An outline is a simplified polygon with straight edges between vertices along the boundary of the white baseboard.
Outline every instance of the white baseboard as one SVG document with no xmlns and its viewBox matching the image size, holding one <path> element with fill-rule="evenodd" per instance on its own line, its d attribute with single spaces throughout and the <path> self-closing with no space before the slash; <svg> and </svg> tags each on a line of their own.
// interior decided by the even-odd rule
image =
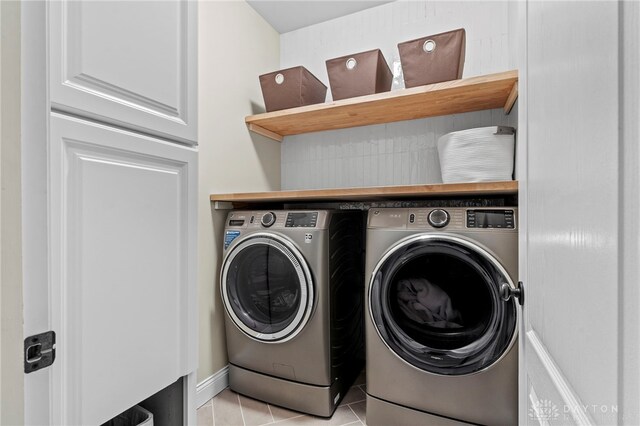
<svg viewBox="0 0 640 426">
<path fill-rule="evenodd" d="M 201 382 L 197 384 L 196 391 L 196 407 L 199 408 L 223 390 L 229 386 L 229 367 L 226 366 L 221 369 Z"/>
</svg>

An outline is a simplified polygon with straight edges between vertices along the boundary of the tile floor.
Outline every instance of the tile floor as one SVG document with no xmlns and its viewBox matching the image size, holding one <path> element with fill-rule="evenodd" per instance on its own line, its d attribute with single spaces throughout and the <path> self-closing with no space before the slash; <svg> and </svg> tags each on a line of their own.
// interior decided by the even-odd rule
<svg viewBox="0 0 640 426">
<path fill-rule="evenodd" d="M 330 419 L 315 417 L 300 413 L 252 399 L 235 393 L 228 388 L 198 409 L 197 416 L 198 426 L 249 426 L 276 425 L 280 426 L 303 425 L 313 426 L 318 425 L 334 426 L 355 425 L 365 425 L 365 377 L 363 371 L 351 387 Z"/>
</svg>

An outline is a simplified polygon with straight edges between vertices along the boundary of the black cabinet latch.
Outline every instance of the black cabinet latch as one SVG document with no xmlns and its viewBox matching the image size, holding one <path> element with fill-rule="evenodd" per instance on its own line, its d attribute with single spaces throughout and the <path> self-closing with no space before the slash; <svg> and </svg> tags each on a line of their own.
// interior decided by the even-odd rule
<svg viewBox="0 0 640 426">
<path fill-rule="evenodd" d="M 46 367 L 52 365 L 55 359 L 55 341 L 56 337 L 54 331 L 47 332 L 27 337 L 24 341 L 24 372 L 28 374 Z"/>
</svg>

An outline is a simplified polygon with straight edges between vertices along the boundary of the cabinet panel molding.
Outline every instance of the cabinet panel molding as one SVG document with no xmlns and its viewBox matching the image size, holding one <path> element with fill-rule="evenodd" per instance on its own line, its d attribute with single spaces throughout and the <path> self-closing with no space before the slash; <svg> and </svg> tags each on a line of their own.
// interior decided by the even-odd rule
<svg viewBox="0 0 640 426">
<path fill-rule="evenodd" d="M 58 358 L 53 367 L 53 419 L 61 424 L 100 424 L 196 369 L 195 353 L 197 322 L 195 311 L 196 205 L 195 200 L 196 150 L 84 121 L 53 114 L 51 119 L 50 194 L 51 287 L 50 308 L 53 326 L 57 334 Z"/>
<path fill-rule="evenodd" d="M 197 136 L 196 95 L 197 40 L 196 3 L 184 0 L 108 2 L 104 1 L 70 1 L 50 2 L 50 80 L 52 105 L 55 109 L 184 142 L 195 142 Z"/>
</svg>

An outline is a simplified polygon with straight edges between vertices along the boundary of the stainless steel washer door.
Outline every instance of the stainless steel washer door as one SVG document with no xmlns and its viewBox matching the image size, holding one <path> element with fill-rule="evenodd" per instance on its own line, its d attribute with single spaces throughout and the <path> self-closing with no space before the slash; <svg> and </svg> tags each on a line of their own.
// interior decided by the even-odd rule
<svg viewBox="0 0 640 426">
<path fill-rule="evenodd" d="M 369 311 L 377 333 L 390 350 L 407 363 L 424 371 L 441 375 L 463 375 L 476 373 L 492 366 L 504 356 L 513 345 L 517 335 L 517 310 L 514 302 L 501 300 L 500 289 L 503 284 L 514 285 L 507 272 L 493 255 L 478 244 L 459 236 L 444 234 L 424 234 L 405 239 L 389 250 L 374 269 L 369 289 Z"/>
<path fill-rule="evenodd" d="M 239 242 L 224 259 L 221 280 L 221 288 L 223 301 L 226 311 L 236 326 L 248 336 L 256 340 L 275 343 L 290 340 L 302 330 L 308 321 L 314 304 L 314 290 L 310 271 L 301 253 L 291 242 L 274 234 L 262 233 L 253 235 Z"/>
</svg>

